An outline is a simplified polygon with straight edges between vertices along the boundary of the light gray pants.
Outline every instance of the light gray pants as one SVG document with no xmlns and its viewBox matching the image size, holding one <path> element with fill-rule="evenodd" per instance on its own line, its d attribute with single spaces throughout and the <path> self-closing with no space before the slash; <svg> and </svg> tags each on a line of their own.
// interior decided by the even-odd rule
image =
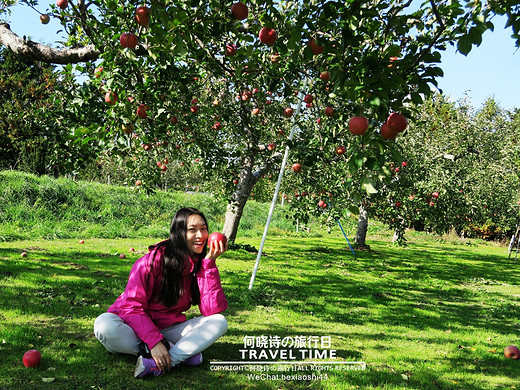
<svg viewBox="0 0 520 390">
<path fill-rule="evenodd" d="M 207 317 L 201 316 L 176 324 L 161 331 L 164 337 L 173 345 L 169 352 L 172 358 L 172 366 L 176 365 L 211 346 L 216 340 L 226 333 L 228 327 L 227 322 L 224 316 L 220 314 L 216 314 Z M 96 318 L 94 325 L 94 334 L 107 350 L 113 353 L 121 353 L 137 355 L 139 351 L 139 345 L 142 341 L 137 336 L 131 327 L 124 322 L 117 314 L 105 312 Z"/>
</svg>

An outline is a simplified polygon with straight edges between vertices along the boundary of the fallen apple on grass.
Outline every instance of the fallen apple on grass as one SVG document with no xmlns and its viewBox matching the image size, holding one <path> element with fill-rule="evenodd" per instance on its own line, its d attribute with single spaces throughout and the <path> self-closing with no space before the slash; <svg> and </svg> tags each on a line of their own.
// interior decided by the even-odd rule
<svg viewBox="0 0 520 390">
<path fill-rule="evenodd" d="M 34 349 L 27 351 L 23 356 L 23 362 L 26 368 L 27 367 L 37 367 L 40 365 L 41 361 L 41 355 L 39 351 L 35 349 Z"/>
<path fill-rule="evenodd" d="M 520 349 L 514 345 L 508 345 L 504 350 L 504 355 L 506 358 L 510 358 L 514 360 L 515 360 L 519 359 L 520 355 Z"/>
</svg>

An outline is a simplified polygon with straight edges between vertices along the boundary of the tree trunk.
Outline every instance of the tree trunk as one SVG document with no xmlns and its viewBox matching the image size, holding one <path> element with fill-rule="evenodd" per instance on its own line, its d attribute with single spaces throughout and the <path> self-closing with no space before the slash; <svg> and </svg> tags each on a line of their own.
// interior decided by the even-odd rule
<svg viewBox="0 0 520 390">
<path fill-rule="evenodd" d="M 358 247 L 363 248 L 367 248 L 366 241 L 366 236 L 368 228 L 368 212 L 362 201 L 359 211 L 358 226 L 355 238 L 354 240 Z"/>
<path fill-rule="evenodd" d="M 226 210 L 225 221 L 223 230 L 223 234 L 227 237 L 229 241 L 233 242 L 236 238 L 241 217 L 246 203 L 254 185 L 260 176 L 253 173 L 253 169 L 254 155 L 249 155 L 244 157 L 242 163 L 243 167 L 240 173 L 239 182 L 236 189 L 231 198 Z"/>
</svg>

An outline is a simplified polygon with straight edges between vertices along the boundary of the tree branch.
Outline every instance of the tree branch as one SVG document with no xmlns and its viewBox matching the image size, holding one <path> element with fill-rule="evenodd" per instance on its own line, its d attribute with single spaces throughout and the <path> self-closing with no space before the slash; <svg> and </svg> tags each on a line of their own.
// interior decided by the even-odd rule
<svg viewBox="0 0 520 390">
<path fill-rule="evenodd" d="M 64 64 L 85 62 L 97 59 L 102 52 L 93 45 L 88 45 L 84 47 L 65 49 L 58 49 L 31 41 L 22 39 L 17 35 L 11 31 L 10 26 L 6 23 L 0 23 L 0 44 L 4 45 L 15 53 L 29 59 L 55 64 Z"/>
</svg>

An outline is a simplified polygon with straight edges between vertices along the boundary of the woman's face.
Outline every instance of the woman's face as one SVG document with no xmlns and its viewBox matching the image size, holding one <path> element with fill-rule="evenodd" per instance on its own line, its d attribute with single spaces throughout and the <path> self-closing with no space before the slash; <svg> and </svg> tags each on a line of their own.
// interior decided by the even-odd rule
<svg viewBox="0 0 520 390">
<path fill-rule="evenodd" d="M 208 237 L 208 229 L 203 219 L 200 215 L 194 214 L 189 216 L 187 222 L 187 232 L 186 236 L 187 244 L 189 251 L 194 254 L 200 254 L 203 250 Z"/>
</svg>

